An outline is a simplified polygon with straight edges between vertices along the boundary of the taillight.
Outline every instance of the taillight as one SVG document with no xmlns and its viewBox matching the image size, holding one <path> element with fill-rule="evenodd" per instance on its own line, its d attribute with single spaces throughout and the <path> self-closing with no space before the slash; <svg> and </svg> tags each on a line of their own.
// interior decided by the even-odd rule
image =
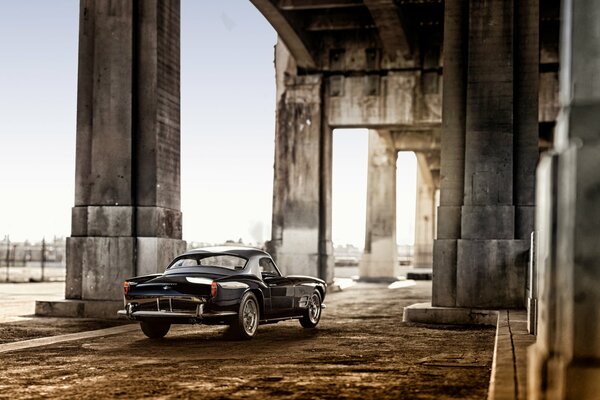
<svg viewBox="0 0 600 400">
<path fill-rule="evenodd" d="M 124 281 L 123 284 L 123 289 L 124 295 L 127 295 L 129 292 L 130 285 L 128 281 Z"/>
<path fill-rule="evenodd" d="M 213 281 L 211 284 L 211 296 L 212 298 L 216 298 L 217 294 L 217 289 L 218 285 L 217 282 Z"/>
</svg>

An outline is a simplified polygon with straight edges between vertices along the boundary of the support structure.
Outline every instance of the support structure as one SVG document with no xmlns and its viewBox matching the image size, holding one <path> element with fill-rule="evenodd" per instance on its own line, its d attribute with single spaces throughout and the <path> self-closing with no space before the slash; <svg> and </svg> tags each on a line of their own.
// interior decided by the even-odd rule
<svg viewBox="0 0 600 400">
<path fill-rule="evenodd" d="M 67 241 L 67 273 L 65 298 L 72 301 L 52 303 L 37 302 L 36 313 L 48 315 L 96 316 L 113 316 L 121 296 L 121 282 L 129 276 L 161 271 L 171 258 L 186 248 L 181 238 L 180 185 L 180 83 L 179 77 L 180 5 L 178 0 L 161 1 L 81 0 L 80 20 L 76 172 L 75 206 L 72 211 L 72 235 Z"/>
<path fill-rule="evenodd" d="M 359 266 L 359 274 L 361 278 L 372 279 L 394 279 L 398 274 L 398 263 L 396 233 L 396 165 L 397 155 L 392 134 L 388 131 L 369 130 L 369 157 L 367 187 L 367 207 L 366 218 L 365 247 Z"/>
<path fill-rule="evenodd" d="M 436 202 L 435 198 L 436 188 L 428 165 L 426 156 L 421 153 L 416 153 L 417 163 L 417 187 L 415 213 L 415 232 L 413 262 L 413 266 L 417 268 L 431 268 L 433 263 L 433 246 L 435 231 L 435 212 Z"/>
<path fill-rule="evenodd" d="M 445 4 L 445 48 L 441 159 L 441 192 L 437 240 L 434 247 L 433 305 L 445 307 L 488 308 L 524 307 L 525 283 L 530 233 L 533 229 L 533 203 L 534 169 L 537 159 L 537 110 L 538 4 L 529 2 L 527 6 L 501 0 L 481 1 L 447 0 Z"/>
<path fill-rule="evenodd" d="M 282 43 L 278 43 L 276 64 L 278 91 L 273 200 L 272 239 L 269 244 L 269 250 L 284 273 L 288 273 L 317 276 L 329 282 L 333 282 L 333 248 L 331 240 L 331 213 L 332 131 L 326 123 L 324 98 L 325 84 L 321 74 L 295 75 L 294 68 L 288 68 L 290 63 L 294 63 Z"/>
<path fill-rule="evenodd" d="M 600 134 L 598 128 L 600 121 L 600 36 L 597 29 L 600 12 L 600 4 L 591 0 L 578 1 L 568 0 L 563 2 L 561 45 L 561 72 L 560 93 L 561 109 L 556 130 L 553 151 L 545 156 L 538 169 L 538 206 L 536 226 L 539 238 L 538 255 L 538 285 L 539 289 L 538 336 L 535 346 L 530 348 L 529 367 L 529 399 L 596 399 L 600 390 L 600 320 L 597 313 L 600 308 L 600 247 L 598 243 L 600 232 Z"/>
</svg>

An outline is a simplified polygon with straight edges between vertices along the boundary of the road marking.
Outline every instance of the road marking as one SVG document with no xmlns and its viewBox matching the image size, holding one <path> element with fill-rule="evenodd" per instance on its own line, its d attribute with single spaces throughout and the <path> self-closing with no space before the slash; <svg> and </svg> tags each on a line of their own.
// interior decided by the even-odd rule
<svg viewBox="0 0 600 400">
<path fill-rule="evenodd" d="M 0 353 L 5 353 L 25 349 L 50 345 L 60 343 L 85 339 L 98 338 L 98 337 L 114 335 L 130 332 L 139 329 L 138 324 L 129 324 L 120 326 L 97 330 L 54 336 L 27 340 L 17 342 L 7 343 L 0 345 Z"/>
</svg>

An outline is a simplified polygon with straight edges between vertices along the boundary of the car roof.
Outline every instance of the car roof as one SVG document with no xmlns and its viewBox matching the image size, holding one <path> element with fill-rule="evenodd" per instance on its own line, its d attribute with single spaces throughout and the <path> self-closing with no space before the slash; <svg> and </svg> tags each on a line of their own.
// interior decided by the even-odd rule
<svg viewBox="0 0 600 400">
<path fill-rule="evenodd" d="M 232 246 L 215 246 L 213 247 L 209 247 L 194 249 L 182 254 L 181 256 L 199 254 L 216 254 L 238 256 L 245 258 L 248 258 L 258 256 L 265 256 L 270 257 L 269 254 L 259 249 L 250 247 Z"/>
</svg>

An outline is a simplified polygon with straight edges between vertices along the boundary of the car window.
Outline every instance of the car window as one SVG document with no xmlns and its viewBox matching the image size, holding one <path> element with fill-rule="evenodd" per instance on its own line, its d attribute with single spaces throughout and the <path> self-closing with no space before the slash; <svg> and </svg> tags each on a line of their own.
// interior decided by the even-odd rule
<svg viewBox="0 0 600 400">
<path fill-rule="evenodd" d="M 266 277 L 277 277 L 281 276 L 279 272 L 275 266 L 272 260 L 268 258 L 261 258 L 259 261 L 259 269 L 263 278 Z"/>
<path fill-rule="evenodd" d="M 201 255 L 192 255 L 183 257 L 174 262 L 169 268 L 170 269 L 188 267 L 193 267 L 197 266 L 202 267 L 204 266 L 209 267 L 217 267 L 235 270 L 243 269 L 247 260 L 241 257 L 230 255 L 207 255 L 203 254 Z"/>
</svg>

